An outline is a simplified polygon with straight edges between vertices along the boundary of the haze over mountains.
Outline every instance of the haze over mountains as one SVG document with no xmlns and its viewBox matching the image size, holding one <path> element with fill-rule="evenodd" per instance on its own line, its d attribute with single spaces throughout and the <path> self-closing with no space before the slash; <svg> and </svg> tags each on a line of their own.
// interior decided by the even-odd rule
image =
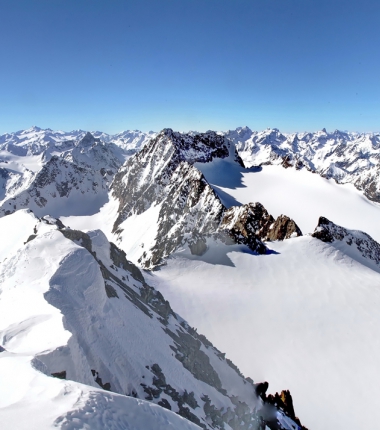
<svg viewBox="0 0 380 430">
<path fill-rule="evenodd" d="M 0 305 L 0 379 L 0 418 L 25 429 L 29 423 L 17 420 L 21 407 L 41 417 L 40 428 L 72 428 L 76 420 L 93 428 L 125 428 L 128 423 L 148 429 L 151 415 L 158 416 L 163 428 L 301 429 L 287 390 L 293 395 L 295 409 L 303 424 L 310 429 L 375 428 L 379 419 L 375 392 L 379 384 L 380 286 L 380 180 L 379 175 L 380 133 L 315 132 L 286 135 L 275 129 L 255 132 L 246 127 L 225 132 L 179 133 L 167 128 L 155 134 L 129 130 L 112 136 L 99 132 L 58 132 L 36 128 L 0 136 L 0 226 L 2 230 Z M 264 381 L 269 380 L 269 391 L 282 394 L 268 397 Z M 9 376 L 11 372 L 22 375 L 15 384 Z M 34 393 L 43 390 L 45 394 L 34 401 Z M 140 406 L 145 412 L 124 412 Z M 190 421 L 181 421 L 169 409 Z"/>
</svg>

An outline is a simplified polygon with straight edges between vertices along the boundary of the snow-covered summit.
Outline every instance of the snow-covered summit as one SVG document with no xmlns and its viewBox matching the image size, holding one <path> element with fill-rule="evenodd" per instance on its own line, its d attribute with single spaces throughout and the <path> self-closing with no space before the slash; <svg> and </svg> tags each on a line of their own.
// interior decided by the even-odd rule
<svg viewBox="0 0 380 430">
<path fill-rule="evenodd" d="M 123 147 L 112 142 L 112 135 L 106 143 L 89 132 L 77 131 L 71 133 L 55 132 L 49 129 L 45 130 L 34 127 L 31 129 L 0 137 L 0 169 L 0 216 L 11 213 L 21 208 L 31 208 L 39 215 L 51 213 L 57 216 L 68 215 L 84 215 L 94 213 L 108 200 L 108 187 L 117 171 L 128 157 L 132 149 L 127 150 Z M 140 133 L 141 140 L 145 135 Z"/>
</svg>

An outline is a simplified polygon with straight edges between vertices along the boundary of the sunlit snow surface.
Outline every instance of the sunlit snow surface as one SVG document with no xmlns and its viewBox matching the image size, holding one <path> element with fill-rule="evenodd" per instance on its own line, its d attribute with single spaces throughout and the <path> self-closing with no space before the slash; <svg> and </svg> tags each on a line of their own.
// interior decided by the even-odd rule
<svg viewBox="0 0 380 430">
<path fill-rule="evenodd" d="M 211 163 L 197 165 L 227 207 L 252 202 L 260 202 L 275 217 L 284 214 L 294 219 L 304 234 L 313 232 L 318 222 L 319 216 L 323 216 L 344 227 L 364 231 L 380 243 L 380 204 L 369 201 L 366 197 L 351 184 L 341 185 L 336 184 L 334 180 L 328 180 L 317 174 L 313 174 L 305 169 L 297 170 L 293 168 L 285 169 L 280 166 L 263 166 L 258 168 L 244 169 L 237 165 L 224 160 L 216 160 Z"/>
<path fill-rule="evenodd" d="M 202 258 L 196 258 L 178 253 L 169 260 L 168 264 L 150 276 L 149 281 L 160 289 L 176 310 L 208 337 L 238 365 L 244 374 L 253 377 L 255 381 L 270 381 L 270 393 L 286 388 L 290 390 L 294 398 L 295 408 L 304 425 L 314 430 L 324 430 L 377 428 L 380 421 L 377 392 L 380 382 L 380 274 L 356 262 L 331 246 L 311 237 L 302 237 L 270 244 L 275 253 L 260 256 L 251 254 L 240 247 L 212 246 Z"/>
<path fill-rule="evenodd" d="M 159 270 L 148 275 L 148 282 L 160 289 L 176 311 L 202 332 L 246 374 L 256 381 L 269 380 L 271 392 L 289 388 L 294 398 L 295 409 L 301 420 L 311 430 L 350 430 L 379 428 L 380 418 L 377 390 L 380 385 L 380 274 L 354 260 L 335 248 L 316 239 L 307 236 L 267 245 L 274 253 L 262 256 L 253 255 L 246 247 L 209 244 L 210 248 L 203 257 L 193 257 L 186 251 L 177 253 Z M 294 219 L 304 234 L 311 233 L 317 225 L 319 216 L 323 216 L 347 228 L 365 231 L 380 242 L 380 206 L 369 201 L 351 185 L 340 185 L 304 170 L 286 169 L 280 166 L 264 166 L 260 168 L 244 170 L 228 161 L 218 160 L 208 164 L 197 164 L 226 206 L 259 201 L 274 217 L 284 213 Z M 69 217 L 62 219 L 66 225 L 83 230 L 97 228 L 103 229 L 110 240 L 115 240 L 111 232 L 118 204 L 111 200 L 96 215 L 85 217 Z M 153 240 L 152 227 L 157 218 L 153 210 L 127 222 L 120 247 L 131 253 L 127 256 L 132 259 L 138 243 L 137 236 L 145 232 L 144 225 L 152 228 L 147 234 L 148 245 Z"/>
<path fill-rule="evenodd" d="M 38 237 L 23 246 L 22 236 L 27 240 L 38 220 L 28 211 L 20 211 L 0 219 L 0 230 L 10 229 L 10 222 L 19 229 L 15 244 L 19 249 L 9 247 L 12 241 L 11 235 L 2 237 L 2 245 L 9 250 L 0 267 L 0 371 L 0 429 L 22 430 L 62 428 L 68 430 L 80 429 L 103 430 L 145 430 L 149 429 L 166 430 L 194 430 L 198 427 L 172 412 L 151 403 L 98 389 L 82 351 L 87 340 L 95 352 L 94 356 L 114 367 L 114 374 L 123 374 L 133 360 L 144 368 L 141 358 L 149 355 L 166 335 L 158 326 L 155 333 L 150 318 L 138 318 L 143 313 L 127 300 L 110 302 L 107 298 L 100 269 L 89 252 L 67 239 L 52 226 L 42 223 L 38 224 Z M 109 244 L 100 232 L 91 232 L 94 249 L 103 261 L 107 261 L 106 249 Z M 69 379 L 80 380 L 86 384 L 46 376 L 53 372 L 63 370 L 60 355 L 63 351 L 70 351 L 73 365 L 67 359 L 64 368 Z M 48 370 L 46 366 L 52 353 L 56 354 Z M 170 356 L 178 369 L 182 370 L 182 364 Z M 126 356 L 124 348 L 128 350 L 128 361 L 119 359 Z M 121 320 L 130 328 L 126 330 Z M 135 354 L 130 352 L 136 349 L 140 352 Z"/>
</svg>

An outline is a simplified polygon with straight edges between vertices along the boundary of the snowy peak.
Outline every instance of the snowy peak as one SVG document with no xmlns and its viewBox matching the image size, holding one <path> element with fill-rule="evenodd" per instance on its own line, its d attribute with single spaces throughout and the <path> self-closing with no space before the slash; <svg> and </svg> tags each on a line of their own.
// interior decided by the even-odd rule
<svg viewBox="0 0 380 430">
<path fill-rule="evenodd" d="M 152 232 L 148 243 L 144 240 L 136 243 L 134 250 L 128 249 L 127 254 L 134 253 L 133 260 L 138 262 L 146 268 L 152 268 L 162 263 L 163 259 L 182 246 L 188 245 L 192 253 L 203 254 L 207 249 L 206 243 L 208 238 L 218 234 L 218 228 L 224 208 L 219 199 L 200 171 L 194 166 L 194 162 L 207 163 L 216 158 L 229 158 L 233 162 L 239 161 L 234 145 L 222 136 L 213 132 L 182 134 L 165 128 L 138 153 L 127 161 L 116 175 L 112 186 L 113 196 L 119 200 L 119 214 L 114 226 L 114 231 L 122 242 L 125 236 L 125 243 L 132 234 L 129 230 L 130 220 L 143 214 L 147 219 L 143 228 Z"/>
<path fill-rule="evenodd" d="M 95 139 L 95 137 L 89 132 L 87 132 L 83 138 L 79 141 L 78 146 L 82 147 L 86 147 L 93 146 L 96 142 L 100 142 L 100 139 Z"/>
<path fill-rule="evenodd" d="M 55 216 L 88 214 L 96 212 L 108 199 L 108 191 L 106 182 L 100 172 L 96 172 L 88 167 L 80 166 L 61 157 L 53 156 L 44 166 L 32 179 L 29 186 L 22 191 L 4 200 L 0 206 L 0 216 L 8 215 L 20 209 L 29 208 L 33 210 L 37 216 L 42 216 L 50 213 Z"/>
<path fill-rule="evenodd" d="M 318 224 L 312 236 L 324 242 L 332 244 L 351 257 L 366 265 L 370 265 L 375 271 L 380 271 L 380 244 L 375 241 L 366 233 L 354 230 L 349 230 L 335 224 L 324 217 L 320 217 Z"/>
<path fill-rule="evenodd" d="M 222 159 L 230 156 L 232 151 L 232 158 L 236 160 L 240 160 L 233 145 L 223 136 L 219 135 L 215 132 L 211 131 L 204 133 L 198 133 L 194 132 L 186 134 L 172 131 L 172 129 L 163 129 L 149 145 L 151 147 L 156 145 L 160 142 L 165 144 L 170 142 L 171 145 L 176 149 L 177 155 L 181 160 L 186 161 L 191 164 L 198 162 L 203 163 L 211 162 L 214 158 L 218 158 Z"/>
<path fill-rule="evenodd" d="M 225 243 L 237 243 L 247 245 L 253 252 L 266 253 L 266 247 L 261 240 L 281 240 L 301 233 L 295 223 L 291 224 L 289 219 L 275 221 L 260 204 L 235 207 L 228 209 L 224 206 L 197 166 L 221 160 L 227 160 L 229 165 L 235 164 L 239 167 L 241 161 L 232 142 L 214 132 L 182 134 L 169 129 L 164 129 L 119 170 L 112 185 L 113 196 L 119 201 L 118 217 L 114 225 L 113 231 L 131 259 L 149 270 L 163 263 L 165 258 L 179 249 L 188 248 L 193 255 L 201 255 L 207 252 L 209 239 L 220 240 Z M 143 230 L 138 237 L 135 231 L 137 225 L 147 233 L 144 238 Z M 265 234 L 261 232 L 265 223 Z M 276 228 L 270 230 L 272 223 Z"/>
<path fill-rule="evenodd" d="M 94 132 L 92 133 L 81 130 L 75 130 L 70 132 L 56 131 L 49 129 L 42 129 L 38 127 L 33 127 L 29 129 L 5 134 L 0 136 L 0 150 L 4 150 L 14 155 L 22 157 L 34 155 L 35 156 L 46 152 L 49 159 L 49 154 L 61 154 L 65 151 L 70 150 L 75 146 L 83 147 L 92 145 L 96 142 L 112 143 L 120 149 L 125 157 L 130 156 L 143 147 L 151 138 L 155 136 L 154 132 L 145 133 L 140 131 L 126 131 L 112 135 L 101 132 Z"/>
</svg>

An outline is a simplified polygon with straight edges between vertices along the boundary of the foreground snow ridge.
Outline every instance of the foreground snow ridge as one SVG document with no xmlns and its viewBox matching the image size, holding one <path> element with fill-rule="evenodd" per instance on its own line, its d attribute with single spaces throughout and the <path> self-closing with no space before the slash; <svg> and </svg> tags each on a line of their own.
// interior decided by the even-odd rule
<svg viewBox="0 0 380 430">
<path fill-rule="evenodd" d="M 159 292 L 148 285 L 139 269 L 127 260 L 123 252 L 107 240 L 100 230 L 84 232 L 67 228 L 58 220 L 49 216 L 38 219 L 27 209 L 0 219 L 0 228 L 11 220 L 22 229 L 25 241 L 17 244 L 19 248 L 2 258 L 0 269 L 0 419 L 5 428 L 30 429 L 30 416 L 36 417 L 32 424 L 39 429 L 61 428 L 66 429 L 193 429 L 197 428 L 212 429 L 222 428 L 243 429 L 276 428 L 299 429 L 290 398 L 285 396 L 281 408 L 274 406 L 274 398 L 265 396 L 267 385 L 257 384 L 242 375 L 234 365 L 203 336 L 199 334 L 175 313 Z"/>
</svg>

